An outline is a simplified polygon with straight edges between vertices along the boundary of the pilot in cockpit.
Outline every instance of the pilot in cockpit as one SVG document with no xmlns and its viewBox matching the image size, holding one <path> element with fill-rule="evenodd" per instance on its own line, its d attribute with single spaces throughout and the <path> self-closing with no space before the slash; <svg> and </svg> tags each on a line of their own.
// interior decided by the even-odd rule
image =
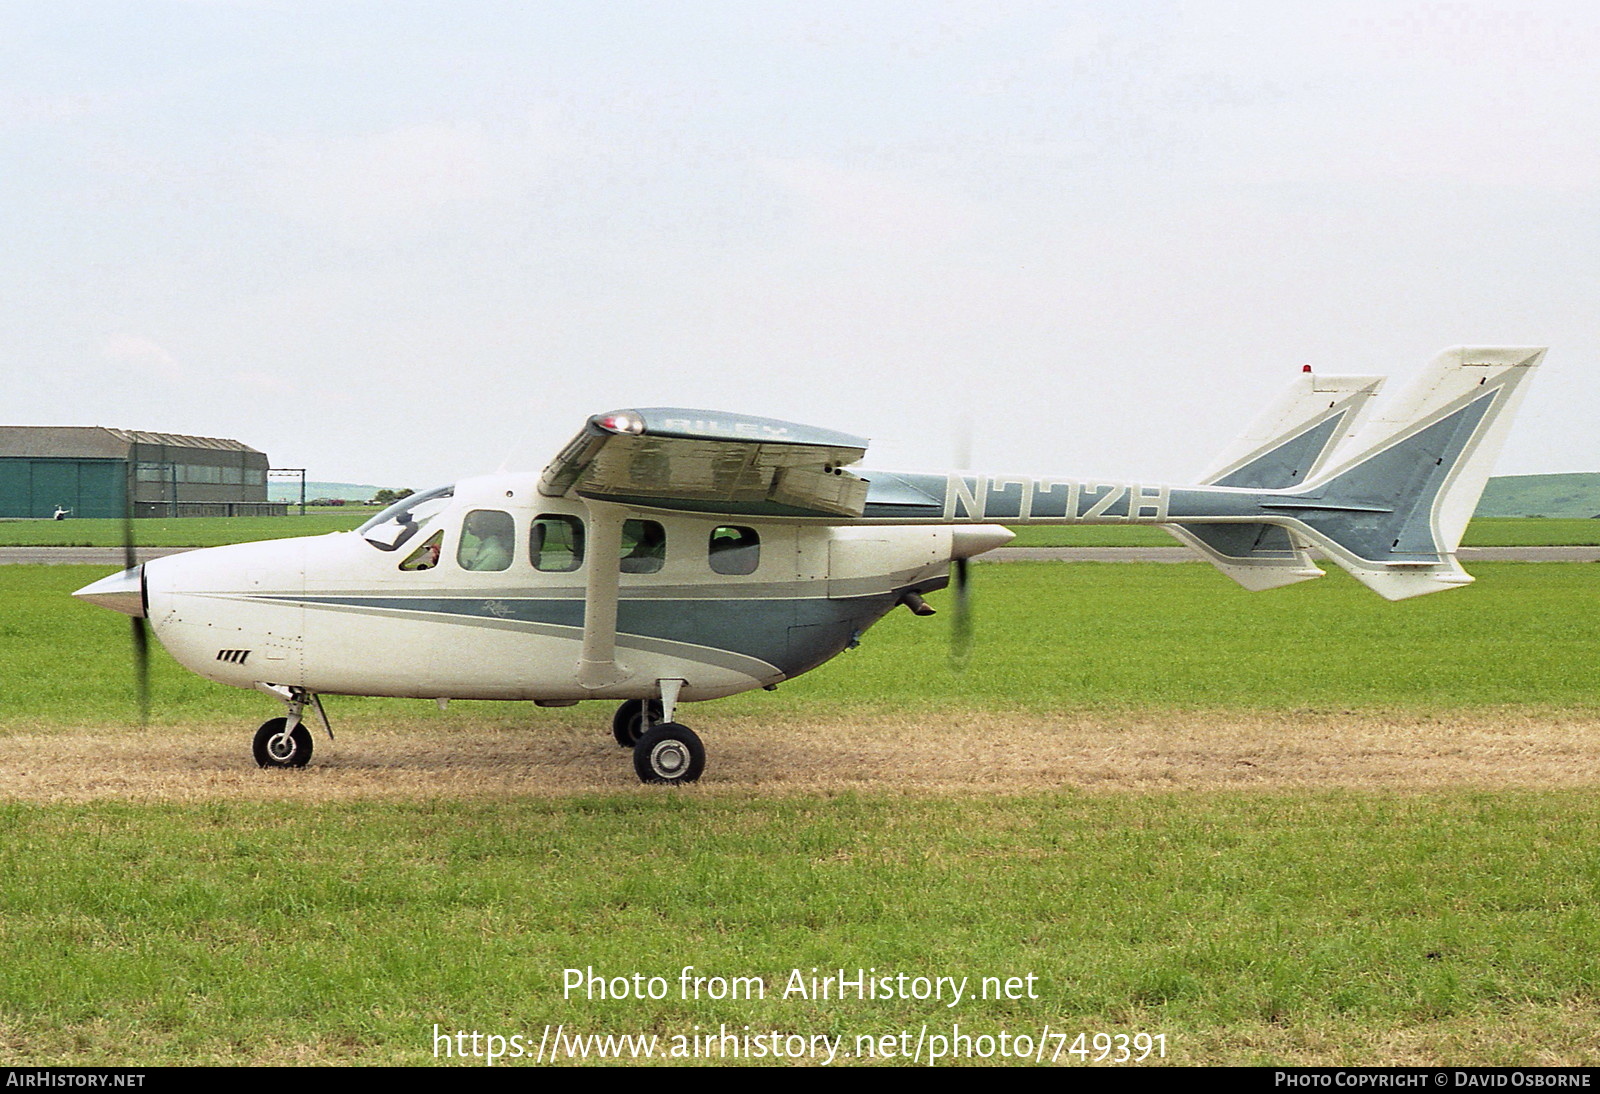
<svg viewBox="0 0 1600 1094">
<path fill-rule="evenodd" d="M 509 567 L 512 555 L 513 523 L 509 514 L 493 510 L 473 510 L 466 518 L 458 551 L 458 563 L 464 570 L 481 571 L 503 571 Z"/>
</svg>

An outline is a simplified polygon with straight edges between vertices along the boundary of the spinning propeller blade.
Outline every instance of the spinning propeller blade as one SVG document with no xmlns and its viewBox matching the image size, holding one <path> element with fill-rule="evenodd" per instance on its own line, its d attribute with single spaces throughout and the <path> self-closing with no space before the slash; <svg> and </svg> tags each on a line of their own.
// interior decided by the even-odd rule
<svg viewBox="0 0 1600 1094">
<path fill-rule="evenodd" d="M 967 558 L 957 558 L 952 561 L 952 586 L 953 592 L 950 660 L 953 668 L 959 671 L 966 667 L 971 650 L 972 638 L 971 598 L 969 585 L 970 565 Z"/>
<path fill-rule="evenodd" d="M 148 633 L 142 608 L 144 576 L 142 568 L 135 570 L 138 566 L 131 497 L 125 500 L 123 523 L 123 551 L 125 572 L 136 572 L 141 602 L 139 614 L 130 615 L 131 637 L 134 663 L 135 689 L 141 727 L 148 722 L 150 701 Z"/>
<path fill-rule="evenodd" d="M 972 525 L 953 529 L 951 555 L 953 597 L 951 663 L 957 670 L 964 668 L 971 650 L 973 634 L 972 617 L 972 593 L 970 583 L 970 558 L 1008 543 L 1015 536 L 1010 530 L 997 525 Z"/>
</svg>

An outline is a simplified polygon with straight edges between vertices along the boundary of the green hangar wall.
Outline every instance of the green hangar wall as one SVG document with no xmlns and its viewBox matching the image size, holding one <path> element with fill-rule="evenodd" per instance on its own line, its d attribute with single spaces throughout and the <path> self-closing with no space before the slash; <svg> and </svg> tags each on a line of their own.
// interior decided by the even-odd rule
<svg viewBox="0 0 1600 1094">
<path fill-rule="evenodd" d="M 96 427 L 0 426 L 0 518 L 50 518 L 60 506 L 76 518 L 119 518 L 130 512 L 137 517 L 283 515 L 287 506 L 267 501 L 268 457 L 263 453 L 234 440 Z"/>
<path fill-rule="evenodd" d="M 128 462 L 109 459 L 65 459 L 0 457 L 0 517 L 51 517 L 59 506 L 70 510 L 75 518 L 119 518 L 124 515 Z"/>
</svg>

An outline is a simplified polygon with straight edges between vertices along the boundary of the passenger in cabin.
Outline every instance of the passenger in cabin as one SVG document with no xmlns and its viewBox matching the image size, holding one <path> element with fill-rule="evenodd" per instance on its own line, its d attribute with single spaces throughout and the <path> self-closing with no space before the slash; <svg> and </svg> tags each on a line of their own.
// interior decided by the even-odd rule
<svg viewBox="0 0 1600 1094">
<path fill-rule="evenodd" d="M 630 520 L 624 522 L 623 535 L 625 551 L 620 561 L 620 572 L 633 574 L 654 573 L 662 569 L 665 559 L 666 537 L 664 528 L 658 522 L 646 520 Z"/>
</svg>

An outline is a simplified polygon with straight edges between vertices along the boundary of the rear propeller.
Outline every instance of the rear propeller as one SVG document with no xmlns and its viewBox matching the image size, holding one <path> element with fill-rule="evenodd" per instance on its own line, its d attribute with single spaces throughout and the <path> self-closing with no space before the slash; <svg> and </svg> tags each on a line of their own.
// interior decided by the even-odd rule
<svg viewBox="0 0 1600 1094">
<path fill-rule="evenodd" d="M 952 560 L 952 615 L 950 661 L 953 668 L 958 671 L 964 670 L 969 660 L 972 643 L 972 622 L 971 599 L 969 580 L 970 564 L 968 558 L 962 557 Z"/>
<path fill-rule="evenodd" d="M 957 550 L 951 564 L 952 614 L 949 658 L 952 669 L 959 672 L 965 669 L 969 661 L 973 640 L 969 559 Z M 955 467 L 963 470 L 972 467 L 972 449 L 973 427 L 970 406 L 955 420 L 953 432 Z"/>
<path fill-rule="evenodd" d="M 1000 525 L 966 525 L 952 529 L 951 561 L 952 619 L 950 660 L 953 668 L 959 671 L 966 666 L 973 646 L 973 594 L 970 579 L 972 557 L 1004 545 L 1014 538 L 1014 533 Z"/>
</svg>

